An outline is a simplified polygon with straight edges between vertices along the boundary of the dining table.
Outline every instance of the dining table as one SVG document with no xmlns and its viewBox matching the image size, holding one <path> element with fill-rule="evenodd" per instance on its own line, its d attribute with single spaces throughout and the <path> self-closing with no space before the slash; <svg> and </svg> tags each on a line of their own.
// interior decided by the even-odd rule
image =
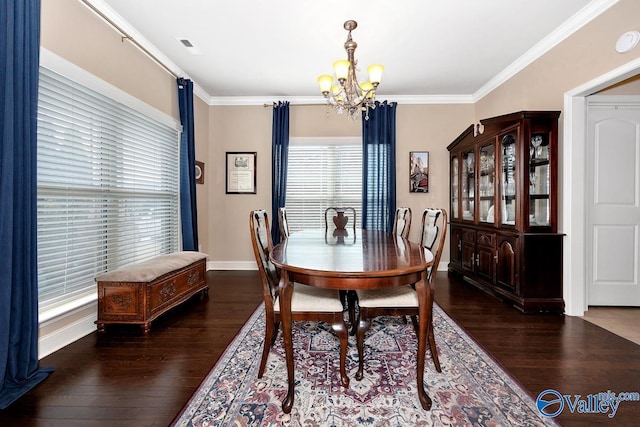
<svg viewBox="0 0 640 427">
<path fill-rule="evenodd" d="M 384 231 L 359 229 L 339 230 L 328 230 L 324 229 L 305 229 L 293 233 L 272 249 L 271 260 L 280 271 L 279 292 L 280 306 L 288 380 L 287 394 L 282 403 L 283 412 L 290 413 L 294 402 L 294 369 L 291 314 L 291 299 L 294 282 L 322 288 L 348 291 L 352 290 L 381 289 L 415 284 L 419 305 L 418 327 L 417 386 L 418 398 L 423 409 L 430 410 L 432 402 L 424 387 L 424 369 L 428 327 L 431 320 L 432 300 L 433 296 L 427 280 L 427 269 L 433 265 L 433 254 L 427 249 L 416 243 Z"/>
</svg>

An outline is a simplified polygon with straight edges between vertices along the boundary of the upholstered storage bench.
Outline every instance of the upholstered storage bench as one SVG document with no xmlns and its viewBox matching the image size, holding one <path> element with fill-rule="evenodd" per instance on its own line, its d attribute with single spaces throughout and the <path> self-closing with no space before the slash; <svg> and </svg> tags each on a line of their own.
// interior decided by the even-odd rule
<svg viewBox="0 0 640 427">
<path fill-rule="evenodd" d="M 206 293 L 209 289 L 205 278 L 207 254 L 193 251 L 184 251 L 155 257 L 149 260 L 124 267 L 114 271 L 108 272 L 96 277 L 98 296 L 98 312 L 96 324 L 99 332 L 104 332 L 106 324 L 138 324 L 146 335 L 149 331 L 153 320 L 170 309 L 185 301 L 200 291 Z"/>
</svg>

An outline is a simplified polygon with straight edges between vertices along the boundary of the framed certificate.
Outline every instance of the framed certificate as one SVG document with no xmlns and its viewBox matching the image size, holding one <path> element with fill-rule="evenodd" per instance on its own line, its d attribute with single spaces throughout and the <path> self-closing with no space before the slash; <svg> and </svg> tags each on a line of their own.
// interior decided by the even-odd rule
<svg viewBox="0 0 640 427">
<path fill-rule="evenodd" d="M 256 164 L 257 152 L 226 152 L 226 194 L 256 194 Z"/>
</svg>

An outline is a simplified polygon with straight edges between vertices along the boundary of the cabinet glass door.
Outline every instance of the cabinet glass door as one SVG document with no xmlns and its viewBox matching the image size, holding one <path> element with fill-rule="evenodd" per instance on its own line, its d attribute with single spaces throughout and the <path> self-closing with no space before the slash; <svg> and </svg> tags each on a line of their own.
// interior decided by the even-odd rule
<svg viewBox="0 0 640 427">
<path fill-rule="evenodd" d="M 529 148 L 529 226 L 549 226 L 550 224 L 550 164 L 549 135 L 546 133 L 532 133 Z"/>
<path fill-rule="evenodd" d="M 459 219 L 459 160 L 457 156 L 453 156 L 451 160 L 451 180 L 450 178 L 451 186 L 451 209 L 452 219 Z"/>
<path fill-rule="evenodd" d="M 475 158 L 473 150 L 462 154 L 462 162 L 461 166 L 462 170 L 462 189 L 461 199 L 462 203 L 462 218 L 465 220 L 474 220 L 474 209 L 475 205 L 474 201 L 475 193 Z"/>
<path fill-rule="evenodd" d="M 499 202 L 500 208 L 500 224 L 507 225 L 515 225 L 516 205 L 516 194 L 518 187 L 516 181 L 517 174 L 515 173 L 517 153 L 516 136 L 515 131 L 500 137 L 501 169 L 501 180 L 500 189 L 501 193 Z"/>
<path fill-rule="evenodd" d="M 479 222 L 494 223 L 495 215 L 494 211 L 495 195 L 495 148 L 493 143 L 479 147 Z"/>
</svg>

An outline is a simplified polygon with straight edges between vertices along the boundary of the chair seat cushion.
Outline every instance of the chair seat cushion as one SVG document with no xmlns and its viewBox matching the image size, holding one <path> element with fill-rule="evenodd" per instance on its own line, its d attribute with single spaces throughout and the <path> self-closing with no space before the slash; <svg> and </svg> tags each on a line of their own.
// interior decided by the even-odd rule
<svg viewBox="0 0 640 427">
<path fill-rule="evenodd" d="M 292 312 L 342 312 L 343 308 L 338 290 L 333 290 L 314 287 L 298 283 L 294 283 L 294 287 L 291 304 Z M 280 312 L 279 299 L 277 297 L 273 307 L 276 312 Z"/>
<path fill-rule="evenodd" d="M 396 287 L 384 289 L 364 290 L 357 290 L 358 304 L 361 307 L 418 307 L 418 300 L 416 291 L 412 287 L 407 285 L 407 286 Z"/>
</svg>

